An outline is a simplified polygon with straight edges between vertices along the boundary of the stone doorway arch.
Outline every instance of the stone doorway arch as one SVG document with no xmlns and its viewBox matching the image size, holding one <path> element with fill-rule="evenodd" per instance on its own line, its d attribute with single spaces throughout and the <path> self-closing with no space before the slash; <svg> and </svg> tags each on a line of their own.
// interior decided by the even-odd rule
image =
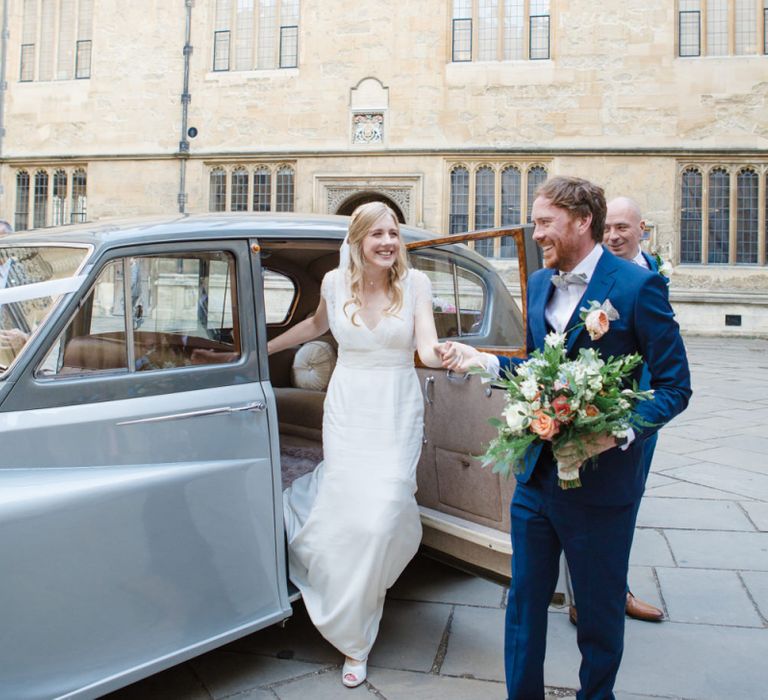
<svg viewBox="0 0 768 700">
<path fill-rule="evenodd" d="M 351 215 L 356 208 L 361 205 L 370 202 L 376 201 L 383 202 L 395 212 L 398 222 L 402 224 L 406 223 L 403 213 L 399 206 L 391 199 L 385 195 L 374 191 L 365 191 L 356 193 L 344 200 L 339 206 L 335 213 L 341 215 Z"/>
</svg>

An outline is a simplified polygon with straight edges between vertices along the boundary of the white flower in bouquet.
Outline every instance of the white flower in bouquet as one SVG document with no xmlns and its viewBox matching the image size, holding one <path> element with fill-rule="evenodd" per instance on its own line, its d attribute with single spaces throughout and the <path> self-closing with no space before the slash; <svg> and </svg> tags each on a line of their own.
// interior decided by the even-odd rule
<svg viewBox="0 0 768 700">
<path fill-rule="evenodd" d="M 539 386 L 535 378 L 531 377 L 523 381 L 520 386 L 520 390 L 527 401 L 534 401 L 539 393 Z"/>
<path fill-rule="evenodd" d="M 502 414 L 512 434 L 519 434 L 529 426 L 531 418 L 531 415 L 528 404 L 521 402 L 508 403 Z"/>
<path fill-rule="evenodd" d="M 554 348 L 565 344 L 566 337 L 566 333 L 558 333 L 553 331 L 549 332 L 545 338 L 545 344 L 550 347 Z"/>
</svg>

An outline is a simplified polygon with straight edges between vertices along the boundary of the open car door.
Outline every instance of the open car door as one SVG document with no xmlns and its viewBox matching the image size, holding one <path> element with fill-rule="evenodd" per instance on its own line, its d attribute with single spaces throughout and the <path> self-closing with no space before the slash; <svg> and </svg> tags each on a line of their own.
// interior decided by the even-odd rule
<svg viewBox="0 0 768 700">
<path fill-rule="evenodd" d="M 484 573 L 509 580 L 511 555 L 509 506 L 515 486 L 514 476 L 506 479 L 481 466 L 480 456 L 495 432 L 487 419 L 500 416 L 504 406 L 504 392 L 475 375 L 461 375 L 419 366 L 418 372 L 425 398 L 425 427 L 424 444 L 418 470 L 418 499 L 424 528 L 423 545 L 443 557 Z M 441 340 L 455 339 L 493 354 L 522 357 L 526 356 L 526 289 L 528 276 L 541 267 L 541 258 L 529 225 L 461 234 L 407 244 L 412 265 L 426 273 L 431 279 L 436 326 Z M 503 249 L 517 254 L 506 265 L 514 277 L 508 284 L 517 292 L 513 297 L 498 272 L 463 243 L 492 242 L 501 237 Z"/>
</svg>

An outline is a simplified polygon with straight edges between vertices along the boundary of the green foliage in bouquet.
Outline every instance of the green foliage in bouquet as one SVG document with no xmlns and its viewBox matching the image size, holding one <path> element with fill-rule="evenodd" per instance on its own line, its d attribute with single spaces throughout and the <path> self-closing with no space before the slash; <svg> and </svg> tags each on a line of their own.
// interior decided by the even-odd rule
<svg viewBox="0 0 768 700">
<path fill-rule="evenodd" d="M 556 455 L 558 448 L 569 442 L 583 452 L 585 462 L 589 458 L 582 443 L 588 435 L 606 434 L 620 438 L 626 436 L 630 427 L 642 427 L 649 424 L 634 413 L 637 402 L 653 398 L 653 390 L 640 391 L 635 380 L 630 381 L 631 374 L 643 361 L 639 354 L 602 358 L 595 348 L 582 348 L 575 359 L 568 359 L 565 349 L 566 335 L 552 332 L 546 338 L 543 350 L 535 350 L 527 361 L 517 366 L 515 374 L 509 371 L 494 383 L 506 391 L 506 403 L 501 417 L 489 420 L 498 432 L 480 458 L 484 467 L 492 465 L 493 472 L 507 476 L 524 471 L 526 457 L 536 442 L 550 442 Z M 558 474 L 561 488 L 580 487 L 579 465 L 558 465 Z M 596 309 L 584 309 L 586 315 Z"/>
</svg>

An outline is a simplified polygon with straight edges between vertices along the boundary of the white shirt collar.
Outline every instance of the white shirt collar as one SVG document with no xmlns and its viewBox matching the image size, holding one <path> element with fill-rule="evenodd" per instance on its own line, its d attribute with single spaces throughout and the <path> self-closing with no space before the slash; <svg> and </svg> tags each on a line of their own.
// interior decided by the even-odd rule
<svg viewBox="0 0 768 700">
<path fill-rule="evenodd" d="M 602 245 L 596 244 L 589 254 L 576 265 L 571 272 L 576 273 L 582 273 L 586 275 L 587 283 L 590 281 L 600 258 L 603 253 Z"/>
<path fill-rule="evenodd" d="M 641 249 L 638 249 L 638 253 L 632 260 L 632 262 L 646 269 L 650 269 L 649 265 L 643 254 Z"/>
</svg>

